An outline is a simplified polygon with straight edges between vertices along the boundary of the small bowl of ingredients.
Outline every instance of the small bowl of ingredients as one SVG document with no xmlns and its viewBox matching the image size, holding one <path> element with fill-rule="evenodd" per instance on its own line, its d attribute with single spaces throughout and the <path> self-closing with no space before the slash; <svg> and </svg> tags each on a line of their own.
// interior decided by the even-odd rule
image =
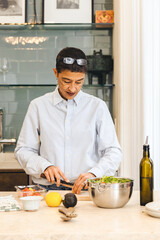
<svg viewBox="0 0 160 240">
<path fill-rule="evenodd" d="M 95 204 L 96 206 L 104 208 L 119 208 L 124 206 L 129 200 L 132 194 L 133 188 L 133 180 L 128 178 L 120 177 L 105 176 L 102 178 L 95 178 L 89 179 L 87 180 L 88 188 L 89 193 L 90 197 Z"/>
<path fill-rule="evenodd" d="M 39 196 L 44 198 L 46 194 L 47 190 L 38 185 L 25 185 L 23 186 L 15 186 L 17 193 L 19 198 L 23 197 L 34 196 Z"/>
<path fill-rule="evenodd" d="M 41 196 L 27 196 L 25 197 L 21 197 L 20 200 L 22 201 L 23 209 L 23 210 L 28 211 L 37 211 L 39 209 L 40 203 L 40 201 L 44 198 Z"/>
</svg>

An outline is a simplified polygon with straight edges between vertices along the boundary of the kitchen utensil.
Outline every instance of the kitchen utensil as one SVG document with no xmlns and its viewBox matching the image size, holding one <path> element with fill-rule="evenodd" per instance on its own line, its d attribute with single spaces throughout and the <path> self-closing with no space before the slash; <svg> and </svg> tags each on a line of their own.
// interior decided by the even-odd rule
<svg viewBox="0 0 160 240">
<path fill-rule="evenodd" d="M 75 208 L 73 207 L 69 207 L 71 208 L 59 208 L 58 211 L 60 212 L 61 216 L 60 216 L 63 221 L 69 221 L 73 218 L 77 217 L 77 214 L 75 212 Z"/>
<path fill-rule="evenodd" d="M 71 182 L 67 182 L 61 179 L 60 182 L 61 185 L 72 189 L 74 184 L 74 182 L 70 181 Z M 45 174 L 43 172 L 41 175 L 42 178 L 46 178 Z M 85 183 L 83 188 L 83 190 L 86 185 Z M 55 180 L 55 185 L 57 182 L 55 178 Z"/>
<path fill-rule="evenodd" d="M 70 221 L 72 219 L 70 217 L 64 216 L 63 215 L 59 217 L 64 221 Z"/>
<path fill-rule="evenodd" d="M 131 178 L 129 182 L 121 183 L 98 183 L 87 181 L 88 183 L 88 189 L 91 199 L 98 207 L 107 208 L 119 208 L 124 206 L 129 200 L 132 194 L 133 188 L 133 181 Z M 91 180 L 100 180 L 100 178 L 94 178 Z"/>
<path fill-rule="evenodd" d="M 68 217 L 73 218 L 77 217 L 77 214 L 75 212 L 75 208 L 74 207 L 71 207 L 67 208 L 59 208 L 58 211 Z"/>
</svg>

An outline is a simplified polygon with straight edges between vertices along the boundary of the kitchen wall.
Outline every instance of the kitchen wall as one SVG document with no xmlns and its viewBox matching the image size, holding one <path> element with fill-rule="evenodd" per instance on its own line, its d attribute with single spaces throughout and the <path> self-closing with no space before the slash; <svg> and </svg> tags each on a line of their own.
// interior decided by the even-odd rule
<svg viewBox="0 0 160 240">
<path fill-rule="evenodd" d="M 55 65 L 55 59 L 57 54 L 63 47 L 70 46 L 81 48 L 87 55 L 93 54 L 93 50 L 98 51 L 102 49 L 103 54 L 112 54 L 112 30 L 52 30 L 46 30 L 44 29 L 40 30 L 21 28 L 23 29 L 16 28 L 13 30 L 9 29 L 7 30 L 0 29 L 0 106 L 4 111 L 3 134 L 3 138 L 17 138 L 19 134 L 27 108 L 31 100 L 41 95 L 54 90 L 55 86 L 50 86 L 57 83 L 52 70 Z M 104 99 L 111 110 L 112 108 L 112 104 L 111 97 L 112 99 L 111 89 L 94 88 L 84 87 L 84 91 Z M 94 0 L 94 10 L 113 9 L 113 0 Z M 5 151 L 14 151 L 14 146 L 6 146 Z M 8 68 L 3 72 L 1 71 L 5 64 Z M 32 17 L 32 12 L 30 8 L 30 13 L 29 17 Z M 30 0 L 29 3 L 31 8 L 32 0 Z M 87 76 L 85 84 L 87 85 L 88 81 Z M 33 86 L 26 86 L 28 85 L 35 85 Z"/>
</svg>

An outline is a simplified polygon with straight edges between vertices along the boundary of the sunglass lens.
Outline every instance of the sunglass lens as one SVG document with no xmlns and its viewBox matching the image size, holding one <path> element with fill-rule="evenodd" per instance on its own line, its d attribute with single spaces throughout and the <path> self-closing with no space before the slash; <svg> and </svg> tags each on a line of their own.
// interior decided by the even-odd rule
<svg viewBox="0 0 160 240">
<path fill-rule="evenodd" d="M 74 59 L 72 58 L 63 58 L 63 62 L 66 64 L 73 64 L 74 63 Z"/>
<path fill-rule="evenodd" d="M 87 65 L 87 60 L 83 59 L 77 59 L 77 64 L 80 65 Z"/>
<path fill-rule="evenodd" d="M 82 65 L 87 65 L 87 60 L 85 59 L 74 59 L 70 57 L 64 57 L 63 60 L 64 63 L 67 64 L 72 64 L 76 61 L 78 65 L 84 66 Z"/>
</svg>

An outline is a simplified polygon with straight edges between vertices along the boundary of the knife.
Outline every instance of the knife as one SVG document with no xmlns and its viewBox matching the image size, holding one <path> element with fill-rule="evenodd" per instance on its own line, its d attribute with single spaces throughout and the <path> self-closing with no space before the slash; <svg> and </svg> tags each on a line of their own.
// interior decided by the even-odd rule
<svg viewBox="0 0 160 240">
<path fill-rule="evenodd" d="M 60 180 L 60 183 L 61 185 L 72 189 L 74 184 L 74 182 L 67 182 L 63 180 Z M 46 178 L 45 174 L 43 172 L 41 175 L 42 178 Z M 57 182 L 55 178 L 55 180 L 55 185 Z"/>
<path fill-rule="evenodd" d="M 70 181 L 72 182 L 67 182 L 63 180 L 60 180 L 60 183 L 61 185 L 72 189 L 73 187 L 75 182 Z M 45 174 L 43 172 L 41 175 L 42 178 L 46 178 Z M 86 189 L 84 189 L 86 185 L 85 183 L 82 189 L 84 190 Z M 55 177 L 55 179 L 55 185 L 57 182 Z"/>
</svg>

